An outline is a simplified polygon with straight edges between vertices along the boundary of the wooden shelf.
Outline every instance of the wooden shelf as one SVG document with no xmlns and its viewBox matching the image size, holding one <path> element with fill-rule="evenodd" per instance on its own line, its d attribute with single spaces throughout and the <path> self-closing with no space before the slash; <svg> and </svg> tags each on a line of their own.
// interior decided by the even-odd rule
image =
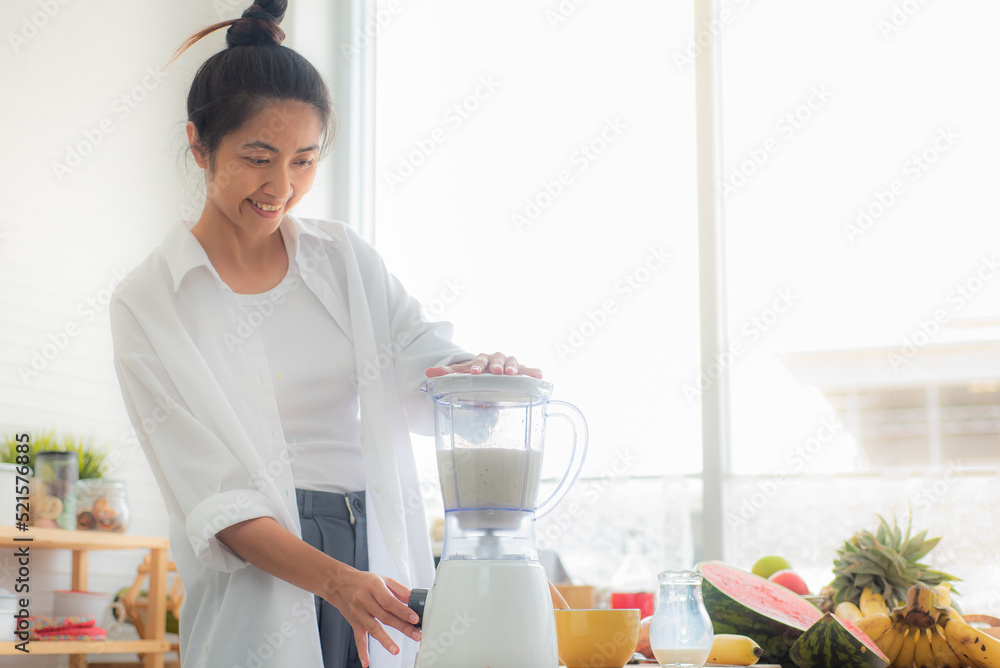
<svg viewBox="0 0 1000 668">
<path fill-rule="evenodd" d="M 170 642 L 165 640 L 141 640 L 107 641 L 100 640 L 88 641 L 36 641 L 29 641 L 28 647 L 31 652 L 27 655 L 15 649 L 15 643 L 9 642 L 0 643 L 0 655 L 16 655 L 20 656 L 116 653 L 140 653 L 165 652 L 170 651 Z"/>
<path fill-rule="evenodd" d="M 125 549 L 165 549 L 170 546 L 167 537 L 148 537 L 110 532 L 51 529 L 29 527 L 27 531 L 20 531 L 12 526 L 0 526 L 0 547 L 28 546 L 39 549 L 102 550 Z"/>
<path fill-rule="evenodd" d="M 144 668 L 164 668 L 164 653 L 170 651 L 171 645 L 165 638 L 167 552 L 169 545 L 168 538 L 138 536 L 109 532 L 30 528 L 26 531 L 20 531 L 11 526 L 0 526 L 0 548 L 11 549 L 25 547 L 29 550 L 66 549 L 72 551 L 71 589 L 87 591 L 89 552 L 97 550 L 127 550 L 132 549 L 149 550 L 149 584 L 146 617 L 147 628 L 153 629 L 154 638 L 149 639 L 122 641 L 105 640 L 85 641 L 28 641 L 29 654 L 46 655 L 69 655 L 71 668 L 86 668 L 88 654 L 117 653 L 136 653 L 141 655 Z M 0 656 L 26 655 L 16 649 L 17 642 L 0 642 Z"/>
</svg>

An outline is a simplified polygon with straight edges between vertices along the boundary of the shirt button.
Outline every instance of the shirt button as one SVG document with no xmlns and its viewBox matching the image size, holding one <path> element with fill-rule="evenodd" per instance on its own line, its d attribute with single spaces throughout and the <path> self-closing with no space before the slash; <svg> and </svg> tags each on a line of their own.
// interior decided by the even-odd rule
<svg viewBox="0 0 1000 668">
<path fill-rule="evenodd" d="M 332 295 L 329 291 L 325 291 L 327 292 L 324 292 L 324 298 L 326 301 L 330 301 L 332 299 Z"/>
<path fill-rule="evenodd" d="M 379 494 L 381 493 L 382 489 L 381 485 L 375 485 L 373 488 L 374 493 Z"/>
<path fill-rule="evenodd" d="M 400 545 L 401 541 L 399 537 L 395 537 L 392 541 L 393 545 L 397 547 Z"/>
</svg>

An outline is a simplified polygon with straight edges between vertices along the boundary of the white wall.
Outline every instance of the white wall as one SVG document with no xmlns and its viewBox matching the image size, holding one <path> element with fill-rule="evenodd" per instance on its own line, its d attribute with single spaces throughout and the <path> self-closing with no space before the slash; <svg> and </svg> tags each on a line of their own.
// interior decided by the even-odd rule
<svg viewBox="0 0 1000 668">
<path fill-rule="evenodd" d="M 123 459 L 116 476 L 127 481 L 133 517 L 130 534 L 166 536 L 167 520 L 158 489 L 132 433 L 115 378 L 106 306 L 111 288 L 155 247 L 169 226 L 179 218 L 195 216 L 201 211 L 195 185 L 201 173 L 184 154 L 185 94 L 196 67 L 224 44 L 224 31 L 202 41 L 164 72 L 164 65 L 181 41 L 200 27 L 240 14 L 244 2 L 191 0 L 163 3 L 128 0 L 5 0 L 0 21 L 0 87 L 4 101 L 0 109 L 5 158 L 0 165 L 0 431 L 37 433 L 46 427 L 96 438 Z M 45 614 L 51 606 L 51 589 L 69 587 L 69 554 L 34 552 L 31 567 L 33 613 Z M 92 554 L 90 590 L 112 591 L 131 583 L 141 553 L 133 552 Z M 10 553 L 0 554 L 0 588 L 12 588 Z"/>
</svg>

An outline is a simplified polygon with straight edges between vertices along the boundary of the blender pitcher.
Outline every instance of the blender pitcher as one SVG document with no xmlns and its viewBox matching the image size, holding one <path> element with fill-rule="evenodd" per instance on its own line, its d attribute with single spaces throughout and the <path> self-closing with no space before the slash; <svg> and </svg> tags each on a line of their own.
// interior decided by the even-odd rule
<svg viewBox="0 0 1000 668">
<path fill-rule="evenodd" d="M 433 400 L 437 459 L 445 513 L 445 541 L 435 581 L 424 602 L 421 645 L 416 662 L 417 668 L 453 668 L 484 665 L 494 668 L 554 668 L 558 663 L 554 618 L 548 584 L 535 547 L 534 520 L 556 507 L 578 476 L 586 454 L 586 422 L 579 410 L 568 403 L 550 400 L 552 384 L 526 376 L 453 374 L 428 380 L 424 388 Z M 565 419 L 571 427 L 573 442 L 567 470 L 551 496 L 539 504 L 538 494 L 548 419 Z M 411 607 L 418 608 L 411 593 Z"/>
</svg>

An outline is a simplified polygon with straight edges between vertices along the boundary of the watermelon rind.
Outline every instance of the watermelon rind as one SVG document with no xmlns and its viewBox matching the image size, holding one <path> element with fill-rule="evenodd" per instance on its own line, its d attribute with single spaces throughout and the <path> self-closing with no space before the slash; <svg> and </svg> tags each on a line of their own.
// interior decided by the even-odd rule
<svg viewBox="0 0 1000 668">
<path fill-rule="evenodd" d="M 695 569 L 703 575 L 703 600 L 713 624 L 714 633 L 743 635 L 752 638 L 762 649 L 761 663 L 779 664 L 784 668 L 797 668 L 789 654 L 792 645 L 809 627 L 824 615 L 819 609 L 793 592 L 764 578 L 717 561 L 707 561 L 699 564 Z M 727 587 L 726 578 L 740 580 L 739 587 L 752 587 L 762 601 L 742 600 L 726 592 Z M 784 614 L 781 610 L 791 610 L 796 614 Z"/>
<path fill-rule="evenodd" d="M 799 668 L 887 668 L 889 662 L 887 658 L 870 639 L 865 638 L 863 632 L 853 633 L 847 626 L 848 622 L 828 612 L 796 640 L 790 651 L 790 657 Z"/>
</svg>

